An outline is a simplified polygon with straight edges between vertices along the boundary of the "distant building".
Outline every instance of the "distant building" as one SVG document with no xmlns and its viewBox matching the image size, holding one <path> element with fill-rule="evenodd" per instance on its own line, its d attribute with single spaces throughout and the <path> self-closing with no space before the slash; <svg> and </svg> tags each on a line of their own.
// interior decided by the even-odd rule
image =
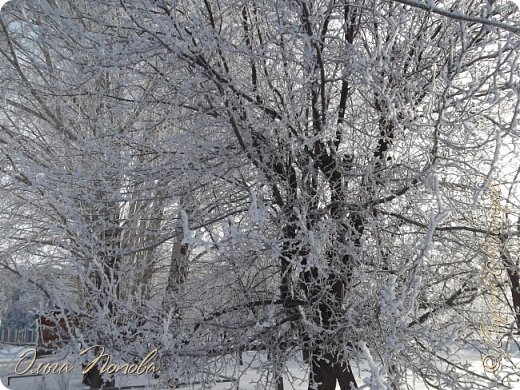
<svg viewBox="0 0 520 390">
<path fill-rule="evenodd" d="M 38 335 L 37 340 L 37 355 L 46 355 L 58 350 L 63 347 L 66 343 L 70 341 L 70 334 L 74 332 L 74 327 L 78 326 L 80 320 L 71 316 L 66 312 L 64 313 L 59 310 L 55 310 L 45 315 L 41 315 L 38 317 L 37 326 Z"/>
</svg>

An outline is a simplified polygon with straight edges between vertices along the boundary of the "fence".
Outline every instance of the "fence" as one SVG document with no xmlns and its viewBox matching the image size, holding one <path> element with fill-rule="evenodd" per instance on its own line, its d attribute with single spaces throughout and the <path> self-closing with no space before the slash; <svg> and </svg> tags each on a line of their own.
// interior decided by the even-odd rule
<svg viewBox="0 0 520 390">
<path fill-rule="evenodd" d="M 35 329 L 21 329 L 13 327 L 0 326 L 0 343 L 25 344 L 35 344 L 36 342 L 37 333 Z"/>
</svg>

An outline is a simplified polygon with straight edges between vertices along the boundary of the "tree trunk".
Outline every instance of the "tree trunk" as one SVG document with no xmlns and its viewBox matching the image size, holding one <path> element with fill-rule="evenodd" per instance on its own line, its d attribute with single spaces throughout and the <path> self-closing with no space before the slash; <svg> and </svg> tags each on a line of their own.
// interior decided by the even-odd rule
<svg viewBox="0 0 520 390">
<path fill-rule="evenodd" d="M 311 375 L 308 390 L 335 390 L 336 386 L 336 380 L 339 384 L 341 390 L 349 390 L 353 389 L 357 386 L 354 375 L 348 363 L 342 365 L 338 357 L 331 354 L 325 354 L 321 357 L 320 349 L 318 348 L 313 352 L 313 356 L 311 366 Z"/>
<path fill-rule="evenodd" d="M 280 377 L 278 377 L 277 384 L 277 390 L 284 390 L 284 386 L 283 379 L 280 375 Z"/>
<path fill-rule="evenodd" d="M 276 386 L 276 390 L 284 390 L 284 386 L 283 379 L 282 370 L 278 369 L 280 368 L 276 364 L 273 370 L 273 382 Z M 274 360 L 272 353 L 268 353 L 267 356 L 268 360 L 275 361 L 276 361 L 276 357 Z"/>
<path fill-rule="evenodd" d="M 90 389 L 95 389 L 108 388 L 115 387 L 115 379 L 111 378 L 110 380 L 104 381 L 103 376 L 100 371 L 100 364 L 97 364 L 85 374 L 83 376 L 83 384 L 90 386 Z M 85 363 L 83 369 L 86 365 Z"/>
<path fill-rule="evenodd" d="M 163 305 L 167 305 L 171 304 L 170 299 L 179 289 L 183 285 L 188 273 L 188 255 L 189 245 L 181 243 L 184 232 L 182 226 L 177 226 L 175 232 L 176 239 L 177 241 L 173 244 L 170 261 L 170 266 L 166 289 L 166 293 Z M 186 202 L 181 197 L 180 204 L 184 206 Z M 181 219 L 181 212 L 179 212 L 179 219 Z"/>
<path fill-rule="evenodd" d="M 506 266 L 508 276 L 511 284 L 511 291 L 513 307 L 515 317 L 517 332 L 520 332 L 520 276 L 517 267 L 511 264 L 506 263 L 507 267 Z"/>
<path fill-rule="evenodd" d="M 519 269 L 515 261 L 511 257 L 511 252 L 508 248 L 506 240 L 502 235 L 500 238 L 500 256 L 505 269 L 506 269 L 509 281 L 510 281 L 511 285 L 512 306 L 515 318 L 516 327 L 516 331 L 520 334 L 520 276 Z M 520 228 L 520 222 L 519 224 L 519 230 Z"/>
<path fill-rule="evenodd" d="M 94 228 L 91 233 L 101 244 L 98 253 L 98 258 L 102 265 L 102 269 L 94 271 L 90 276 L 99 293 L 99 302 L 96 303 L 101 307 L 106 303 L 109 312 L 108 315 L 112 323 L 117 323 L 117 305 L 120 295 L 119 274 L 119 270 L 121 258 L 119 253 L 121 244 L 120 212 L 119 205 L 106 200 L 104 194 L 100 192 L 96 192 L 96 204 L 91 208 L 99 213 L 93 215 L 92 221 L 93 228 L 100 217 L 107 226 L 99 232 Z M 103 376 L 100 371 L 100 363 L 98 363 L 83 376 L 83 383 L 89 384 L 91 389 L 114 387 L 115 383 L 115 379 L 103 380 Z M 108 339 L 106 334 L 92 341 L 104 347 L 111 347 L 103 341 Z M 96 187 L 102 188 L 100 183 L 96 181 L 92 184 Z M 96 356 L 100 353 L 99 347 L 94 349 Z M 116 182 L 113 188 L 118 188 Z M 115 292 L 115 297 L 111 295 Z"/>
</svg>

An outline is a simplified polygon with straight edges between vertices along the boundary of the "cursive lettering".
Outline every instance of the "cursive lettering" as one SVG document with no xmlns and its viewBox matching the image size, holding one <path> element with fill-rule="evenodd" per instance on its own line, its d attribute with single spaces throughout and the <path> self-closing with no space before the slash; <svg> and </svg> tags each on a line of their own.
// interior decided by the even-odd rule
<svg viewBox="0 0 520 390">
<path fill-rule="evenodd" d="M 91 351 L 96 353 L 95 357 L 83 368 L 82 373 L 84 375 L 91 371 L 95 366 L 100 364 L 100 374 L 116 374 L 120 373 L 126 375 L 131 374 L 135 375 L 152 374 L 160 371 L 153 361 L 158 354 L 158 350 L 154 349 L 147 354 L 140 362 L 117 364 L 111 362 L 111 358 L 109 354 L 105 353 L 105 348 L 100 345 L 94 345 L 81 351 L 79 355 L 82 356 Z M 74 367 L 67 362 L 61 363 L 56 362 L 36 363 L 37 356 L 35 348 L 24 351 L 20 354 L 15 367 L 15 372 L 17 375 L 34 374 L 38 375 L 61 374 L 68 373 L 72 371 Z"/>
</svg>

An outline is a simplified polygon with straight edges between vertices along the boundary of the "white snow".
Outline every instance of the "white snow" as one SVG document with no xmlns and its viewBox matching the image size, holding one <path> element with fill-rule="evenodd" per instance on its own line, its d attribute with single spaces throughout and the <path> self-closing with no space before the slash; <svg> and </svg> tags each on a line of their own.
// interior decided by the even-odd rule
<svg viewBox="0 0 520 390">
<path fill-rule="evenodd" d="M 9 376 L 10 380 L 9 390 L 25 390 L 29 389 L 42 390 L 80 390 L 89 388 L 82 384 L 82 377 L 79 366 L 70 373 L 66 374 L 51 374 L 43 376 L 32 376 L 16 375 L 14 369 L 19 355 L 28 348 L 20 347 L 5 347 L 0 352 L 0 378 L 5 387 Z M 265 363 L 265 354 L 254 352 L 244 352 L 243 357 L 243 363 L 237 372 L 237 365 L 229 365 L 221 375 L 229 378 L 234 377 L 237 381 L 231 382 L 218 383 L 206 388 L 218 390 L 236 389 L 247 390 L 256 390 L 266 388 L 262 384 L 258 369 Z M 373 374 L 380 370 L 374 360 L 366 361 L 352 366 L 356 376 L 360 390 L 374 390 L 383 388 L 381 378 L 375 378 Z M 290 361 L 287 366 L 289 374 L 284 377 L 285 390 L 307 390 L 308 384 L 306 380 L 307 376 L 306 368 L 295 361 Z M 143 386 L 147 389 L 161 390 L 166 388 L 158 385 L 156 380 L 146 375 L 137 376 L 129 375 L 121 375 L 116 378 L 116 386 Z M 480 373 L 482 365 L 479 354 L 475 351 L 468 351 L 464 356 L 471 368 Z M 54 361 L 64 357 L 39 358 L 36 363 L 42 363 Z M 414 390 L 428 390 L 422 383 L 416 382 L 414 386 Z M 202 389 L 202 385 L 185 386 L 178 387 L 195 390 Z M 512 387 L 512 390 L 520 390 L 520 384 Z M 516 358 L 516 363 L 520 362 L 520 359 Z M 5 389 L 0 384 L 0 390 Z"/>
</svg>

